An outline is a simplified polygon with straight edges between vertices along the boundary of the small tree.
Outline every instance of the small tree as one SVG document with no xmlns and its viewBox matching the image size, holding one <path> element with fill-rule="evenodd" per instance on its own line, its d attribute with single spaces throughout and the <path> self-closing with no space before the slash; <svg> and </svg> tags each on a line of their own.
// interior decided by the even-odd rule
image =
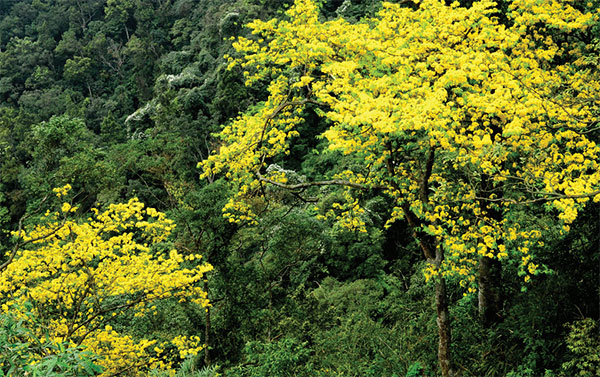
<svg viewBox="0 0 600 377">
<path fill-rule="evenodd" d="M 31 306 L 30 312 L 48 329 L 49 339 L 57 344 L 69 343 L 75 346 L 83 346 L 99 356 L 98 363 L 103 366 L 105 375 L 134 373 L 140 369 L 156 367 L 169 368 L 169 351 L 179 350 L 180 357 L 198 353 L 202 348 L 199 337 L 176 336 L 169 342 L 160 344 L 151 339 L 138 339 L 124 331 L 115 331 L 119 322 L 127 318 L 151 315 L 156 309 L 155 302 L 169 298 L 192 302 L 205 307 L 209 305 L 206 294 L 201 288 L 205 273 L 213 268 L 209 265 L 199 263 L 200 255 L 194 254 L 184 257 L 164 242 L 175 224 L 162 213 L 146 207 L 135 198 L 126 203 L 112 204 L 106 211 L 92 210 L 93 214 L 83 222 L 71 219 L 77 208 L 64 202 L 60 211 L 46 213 L 39 223 L 29 229 L 16 231 L 17 243 L 6 262 L 0 265 L 0 301 L 3 311 L 25 318 L 21 310 L 27 305 Z M 71 186 L 55 190 L 59 197 L 63 197 Z"/>
</svg>

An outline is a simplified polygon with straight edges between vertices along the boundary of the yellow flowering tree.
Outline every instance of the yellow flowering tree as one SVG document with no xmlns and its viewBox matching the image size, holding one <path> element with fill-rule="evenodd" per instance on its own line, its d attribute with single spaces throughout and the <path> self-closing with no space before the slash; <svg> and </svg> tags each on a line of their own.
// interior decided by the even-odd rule
<svg viewBox="0 0 600 377">
<path fill-rule="evenodd" d="M 59 211 L 46 213 L 38 224 L 28 229 L 15 232 L 18 247 L 9 253 L 7 261 L 0 266 L 0 302 L 4 312 L 9 311 L 27 321 L 28 316 L 18 314 L 26 306 L 44 326 L 52 341 L 59 344 L 81 345 L 99 356 L 99 364 L 104 367 L 104 375 L 131 374 L 150 368 L 168 369 L 173 356 L 182 358 L 199 352 L 203 346 L 198 337 L 177 336 L 170 341 L 160 343 L 152 339 L 142 339 L 114 328 L 121 318 L 151 316 L 156 309 L 155 302 L 168 298 L 191 302 L 203 307 L 209 306 L 205 291 L 200 288 L 206 272 L 212 269 L 211 265 L 198 263 L 199 255 L 182 256 L 175 250 L 164 251 L 159 247 L 176 225 L 163 214 L 152 208 L 147 208 L 135 198 L 126 203 L 113 204 L 103 211 L 92 209 L 92 214 L 84 222 L 71 219 L 77 209 L 65 201 Z M 64 188 L 55 189 L 57 196 L 63 197 L 70 188 L 67 184 Z M 42 355 L 32 355 L 32 364 Z"/>
<path fill-rule="evenodd" d="M 239 188 L 225 209 L 232 221 L 255 221 L 251 199 L 267 184 L 300 191 L 316 185 L 342 185 L 348 187 L 347 204 L 336 204 L 335 212 L 341 223 L 361 230 L 364 212 L 354 192 L 361 189 L 379 189 L 392 199 L 394 206 L 389 223 L 403 218 L 411 228 L 427 262 L 426 277 L 435 279 L 439 337 L 439 362 L 443 377 L 451 375 L 450 345 L 451 341 L 445 278 L 455 276 L 471 293 L 477 289 L 477 267 L 489 261 L 518 258 L 525 281 L 539 271 L 530 253 L 542 244 L 543 228 L 519 221 L 517 214 L 529 204 L 539 203 L 556 212 L 566 232 L 586 201 L 600 199 L 599 147 L 589 138 L 596 128 L 600 83 L 594 61 L 587 58 L 586 34 L 597 21 L 599 14 L 576 9 L 571 1 L 516 0 L 509 2 L 508 22 L 500 23 L 494 1 L 477 1 L 467 8 L 437 0 L 416 1 L 412 5 L 384 3 L 378 17 L 354 25 L 342 19 L 320 22 L 317 5 L 311 0 L 297 0 L 283 20 L 255 21 L 248 25 L 256 37 L 239 39 L 233 44 L 241 57 L 230 60 L 230 66 L 242 67 L 248 85 L 267 80 L 269 98 L 222 129 L 219 151 L 200 164 L 206 177 L 223 172 Z M 290 182 L 284 169 L 267 169 L 272 159 L 289 153 L 291 139 L 302 136 L 297 130 L 309 108 L 328 120 L 329 125 L 323 136 L 330 149 L 361 161 L 361 169 L 349 170 L 321 182 Z"/>
</svg>

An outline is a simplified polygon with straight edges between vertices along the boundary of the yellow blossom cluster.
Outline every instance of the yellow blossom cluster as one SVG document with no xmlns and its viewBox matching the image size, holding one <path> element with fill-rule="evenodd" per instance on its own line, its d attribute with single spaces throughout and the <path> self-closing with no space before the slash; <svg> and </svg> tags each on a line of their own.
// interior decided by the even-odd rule
<svg viewBox="0 0 600 377">
<path fill-rule="evenodd" d="M 205 346 L 201 343 L 201 339 L 197 336 L 191 336 L 189 337 L 185 336 L 177 336 L 170 342 L 178 349 L 180 358 L 183 359 L 191 355 L 197 355 Z"/>
<path fill-rule="evenodd" d="M 336 224 L 344 228 L 364 233 L 367 232 L 364 218 L 365 210 L 360 205 L 358 200 L 352 197 L 348 191 L 345 191 L 342 202 L 336 202 L 332 204 L 330 209 L 326 210 L 323 215 L 317 215 L 317 218 L 321 220 L 330 219 L 335 219 Z M 315 206 L 315 210 L 319 211 L 319 207 Z"/>
<path fill-rule="evenodd" d="M 56 195 L 59 199 L 60 198 L 67 195 L 67 194 L 72 188 L 73 187 L 69 184 L 66 184 L 65 186 L 57 188 L 54 188 L 53 191 Z"/>
<path fill-rule="evenodd" d="M 26 302 L 33 304 L 33 314 L 45 321 L 52 340 L 58 343 L 67 342 L 83 346 L 100 356 L 105 376 L 128 372 L 135 374 L 138 370 L 161 366 L 168 367 L 168 360 L 154 350 L 155 340 L 136 338 L 122 331 L 117 331 L 110 325 L 124 315 L 142 317 L 157 310 L 154 303 L 161 299 L 172 298 L 188 301 L 204 307 L 209 305 L 206 293 L 200 288 L 206 273 L 212 269 L 211 265 L 199 263 L 200 255 L 184 257 L 176 250 L 164 251 L 154 246 L 165 240 L 175 225 L 165 214 L 148 207 L 135 198 L 126 203 L 112 204 L 105 210 L 92 209 L 93 215 L 83 222 L 68 218 L 74 209 L 66 202 L 59 212 L 47 213 L 41 224 L 15 235 L 25 241 L 37 240 L 17 252 L 13 260 L 0 274 L 0 302 L 3 308 L 20 307 Z M 185 354 L 197 353 L 201 347 L 199 340 L 188 342 L 189 348 L 183 347 L 176 338 L 173 343 Z M 54 190 L 63 197 L 69 188 Z"/>
</svg>

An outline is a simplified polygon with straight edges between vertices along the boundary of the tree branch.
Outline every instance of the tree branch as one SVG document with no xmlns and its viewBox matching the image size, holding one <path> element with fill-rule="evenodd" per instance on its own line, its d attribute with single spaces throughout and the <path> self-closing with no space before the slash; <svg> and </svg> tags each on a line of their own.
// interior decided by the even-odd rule
<svg viewBox="0 0 600 377">
<path fill-rule="evenodd" d="M 425 169 L 421 178 L 420 187 L 420 199 L 423 204 L 428 203 L 429 189 L 429 180 L 432 174 L 433 166 L 435 159 L 435 147 L 430 147 L 429 153 L 427 159 Z"/>
<path fill-rule="evenodd" d="M 535 203 L 553 201 L 551 200 L 570 199 L 576 199 L 591 198 L 597 195 L 600 195 L 600 190 L 599 190 L 586 194 L 570 195 L 554 193 L 544 192 L 532 192 L 532 194 L 537 195 L 545 195 L 548 197 L 544 197 L 520 201 L 515 199 L 507 198 L 495 198 L 481 197 L 477 196 L 473 198 L 480 201 L 495 202 L 506 202 L 514 204 L 525 205 Z"/>
<path fill-rule="evenodd" d="M 331 186 L 333 185 L 350 187 L 363 190 L 372 189 L 384 189 L 384 186 L 374 185 L 366 185 L 340 179 L 326 180 L 324 181 L 306 182 L 295 184 L 285 184 L 265 177 L 258 171 L 255 173 L 259 181 L 271 184 L 278 187 L 293 191 L 301 191 L 311 187 L 320 186 Z"/>
</svg>

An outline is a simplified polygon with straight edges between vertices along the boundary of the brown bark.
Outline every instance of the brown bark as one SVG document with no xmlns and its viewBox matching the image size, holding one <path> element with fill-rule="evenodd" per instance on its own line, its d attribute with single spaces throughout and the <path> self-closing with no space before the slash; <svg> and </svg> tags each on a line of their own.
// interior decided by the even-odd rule
<svg viewBox="0 0 600 377">
<path fill-rule="evenodd" d="M 209 338 L 211 326 L 210 307 L 211 306 L 207 306 L 205 314 L 205 343 L 204 364 L 209 367 L 210 363 L 209 342 L 210 338 Z M 209 289 L 208 282 L 206 279 L 204 282 L 204 290 L 208 295 Z"/>
<path fill-rule="evenodd" d="M 435 289 L 436 321 L 438 328 L 438 361 L 442 375 L 442 377 L 453 377 L 451 350 L 451 324 L 449 312 L 449 306 L 446 288 L 445 278 L 441 275 L 436 278 Z M 412 230 L 413 235 L 419 244 L 427 261 L 439 269 L 444 258 L 444 250 L 439 246 L 436 238 L 422 231 L 423 221 L 416 216 L 410 209 L 409 203 L 403 203 L 402 208 L 406 219 Z M 435 148 L 430 148 L 419 184 L 419 199 L 426 205 L 429 201 L 429 180 L 431 176 L 435 159 Z M 393 174 L 393 168 L 389 162 L 388 167 Z"/>
<path fill-rule="evenodd" d="M 436 321 L 438 326 L 439 339 L 438 346 L 438 361 L 441 371 L 443 377 L 452 377 L 454 374 L 452 368 L 450 349 L 451 347 L 451 327 L 449 313 L 449 308 L 446 290 L 446 286 L 444 277 L 440 276 L 436 282 L 435 293 L 435 300 L 437 313 L 437 317 Z"/>
<path fill-rule="evenodd" d="M 501 320 L 502 301 L 501 288 L 501 263 L 497 259 L 481 256 L 479 259 L 479 270 L 478 283 L 479 287 L 478 296 L 478 307 L 480 320 L 483 326 L 488 328 Z"/>
<path fill-rule="evenodd" d="M 442 373 L 442 377 L 453 377 L 451 354 L 450 352 L 451 346 L 451 324 L 450 320 L 448 299 L 446 289 L 445 278 L 441 275 L 437 277 L 435 288 L 435 301 L 437 317 L 436 321 L 438 328 L 438 362 Z M 417 239 L 426 259 L 436 267 L 440 267 L 444 257 L 443 250 L 439 247 L 437 247 L 434 238 L 424 233 L 416 231 L 417 227 L 422 225 L 414 215 L 409 211 L 408 206 L 403 206 L 404 212 L 409 224 L 413 230 L 413 236 Z"/>
<path fill-rule="evenodd" d="M 481 323 L 484 327 L 488 328 L 497 323 L 501 320 L 501 312 L 503 305 L 502 285 L 501 276 L 501 264 L 499 260 L 490 258 L 485 256 L 479 256 L 478 284 L 478 304 L 479 318 Z M 482 210 L 486 212 L 488 217 L 500 224 L 503 216 L 500 210 L 495 207 L 492 203 L 484 198 L 491 198 L 492 192 L 496 191 L 496 194 L 501 196 L 503 192 L 503 186 L 494 187 L 491 177 L 487 175 L 483 175 L 481 185 L 481 190 L 480 195 L 482 199 L 480 203 Z"/>
</svg>

